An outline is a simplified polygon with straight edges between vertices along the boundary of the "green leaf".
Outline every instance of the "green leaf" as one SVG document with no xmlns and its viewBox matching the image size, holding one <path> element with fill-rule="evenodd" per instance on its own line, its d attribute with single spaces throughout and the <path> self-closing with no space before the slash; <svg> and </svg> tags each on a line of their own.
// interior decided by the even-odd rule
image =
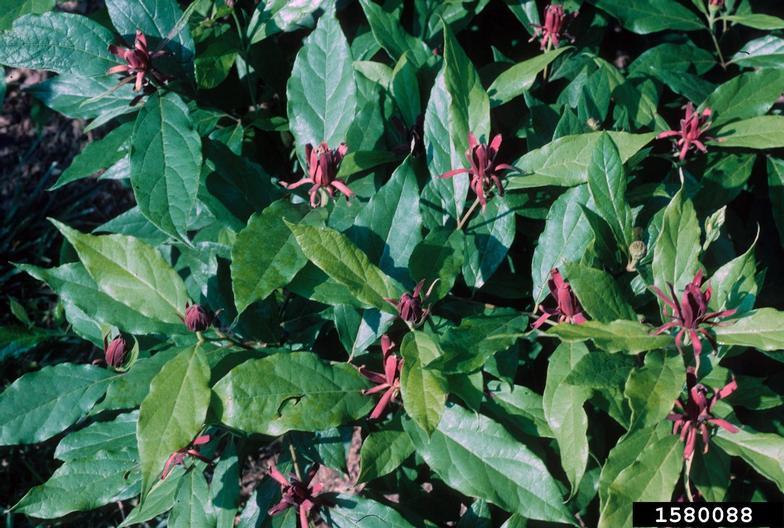
<svg viewBox="0 0 784 528">
<path fill-rule="evenodd" d="M 451 290 L 462 267 L 464 259 L 465 235 L 462 230 L 456 230 L 446 227 L 432 229 L 414 249 L 409 260 L 409 270 L 412 280 L 417 281 L 424 279 L 427 283 L 437 278 L 438 282 L 431 293 L 431 299 L 437 300 L 445 297 Z"/>
<path fill-rule="evenodd" d="M 750 118 L 766 114 L 774 104 L 778 96 L 784 89 L 784 71 L 774 70 L 759 70 L 741 74 L 717 87 L 700 106 L 699 110 L 709 107 L 712 111 L 712 127 L 718 127 L 726 123 L 737 120 Z"/>
<path fill-rule="evenodd" d="M 216 26 L 213 33 L 204 41 L 200 42 L 200 47 L 204 47 L 203 51 L 200 51 L 194 62 L 196 81 L 200 88 L 211 89 L 220 85 L 228 76 L 239 54 L 237 50 L 242 47 L 237 34 L 230 25 L 224 26 Z"/>
<path fill-rule="evenodd" d="M 632 320 L 636 319 L 636 312 L 626 300 L 623 292 L 615 279 L 605 271 L 589 267 L 579 263 L 574 262 L 563 265 L 563 274 L 570 284 L 581 305 L 593 319 L 607 323 L 621 319 Z"/>
<path fill-rule="evenodd" d="M 596 211 L 608 224 L 612 230 L 619 245 L 623 247 L 624 253 L 632 241 L 632 231 L 633 225 L 632 212 L 625 198 L 625 194 L 627 185 L 622 163 L 618 150 L 608 134 L 602 134 L 591 157 L 587 175 L 588 186 L 595 205 Z"/>
<path fill-rule="evenodd" d="M 149 392 L 142 403 L 137 428 L 137 438 L 142 475 L 142 497 L 146 497 L 161 472 L 168 457 L 177 450 L 186 447 L 203 428 L 210 399 L 210 370 L 202 351 L 198 346 L 185 349 L 163 367 L 151 381 Z"/>
<path fill-rule="evenodd" d="M 422 107 L 420 99 L 420 86 L 416 74 L 417 72 L 416 67 L 413 63 L 415 59 L 408 59 L 412 55 L 407 53 L 401 56 L 391 74 L 389 88 L 393 98 L 402 115 L 404 123 L 412 126 L 416 123 L 420 116 L 422 111 Z"/>
<path fill-rule="evenodd" d="M 82 263 L 102 291 L 114 299 L 147 317 L 171 324 L 180 324 L 188 299 L 183 281 L 156 250 L 148 245 L 134 238 L 121 235 L 107 235 L 95 236 L 81 233 L 59 222 L 51 220 L 76 250 Z"/>
<path fill-rule="evenodd" d="M 769 34 L 759 38 L 749 41 L 733 56 L 730 62 L 743 67 L 768 68 L 776 68 L 780 69 L 784 67 L 784 39 L 773 34 Z"/>
<path fill-rule="evenodd" d="M 333 307 L 335 326 L 342 344 L 351 357 L 363 352 L 383 335 L 395 320 L 396 315 L 372 309 L 359 310 L 349 305 L 340 304 Z"/>
<path fill-rule="evenodd" d="M 100 451 L 87 457 L 69 461 L 57 468 L 52 476 L 44 483 L 31 489 L 12 509 L 16 513 L 23 514 L 42 519 L 52 519 L 64 516 L 71 512 L 92 510 L 113 502 L 129 499 L 138 494 L 140 477 L 136 464 L 135 453 L 128 450 L 121 451 Z"/>
<path fill-rule="evenodd" d="M 383 272 L 400 281 L 408 280 L 408 263 L 415 246 L 422 240 L 422 219 L 419 210 L 419 190 L 415 168 L 416 161 L 409 155 L 393 173 L 388 182 L 372 196 L 359 213 L 348 233 L 349 238 L 364 252 L 372 263 L 377 264 Z"/>
<path fill-rule="evenodd" d="M 101 170 L 107 169 L 127 155 L 127 145 L 131 130 L 131 123 L 124 123 L 102 138 L 87 145 L 73 160 L 66 170 L 62 172 L 57 181 L 49 190 L 54 190 L 73 181 L 91 176 Z"/>
<path fill-rule="evenodd" d="M 153 378 L 169 360 L 176 356 L 183 349 L 177 348 L 170 348 L 157 353 L 151 357 L 144 357 L 137 360 L 129 371 L 111 380 L 107 389 L 105 398 L 92 409 L 92 415 L 105 410 L 114 410 L 131 409 L 140 405 L 149 392 L 150 382 Z"/>
<path fill-rule="evenodd" d="M 372 407 L 372 399 L 362 394 L 362 390 L 368 388 L 368 384 L 352 365 L 344 363 L 331 364 L 321 360 L 314 354 L 307 352 L 281 352 L 265 358 L 246 361 L 233 369 L 213 387 L 222 407 L 219 412 L 222 422 L 232 428 L 269 435 L 280 435 L 290 430 L 315 431 L 338 426 L 364 416 Z"/>
<path fill-rule="evenodd" d="M 164 48 L 174 55 L 182 70 L 187 73 L 188 77 L 192 77 L 193 71 L 192 61 L 194 53 L 194 43 L 187 24 L 181 22 L 183 13 L 176 0 L 107 0 L 106 4 L 112 23 L 123 38 L 129 44 L 134 42 L 136 30 L 141 30 L 148 39 L 148 43 L 151 49 L 156 49 L 164 41 L 168 41 Z"/>
<path fill-rule="evenodd" d="M 285 221 L 296 222 L 303 218 L 304 211 L 286 201 L 281 200 L 273 203 L 261 213 L 253 215 L 248 222 L 247 227 L 238 233 L 236 241 L 232 249 L 231 276 L 235 302 L 239 315 L 253 302 L 264 299 L 275 290 L 288 284 L 307 262 Z"/>
<path fill-rule="evenodd" d="M 685 197 L 685 192 L 682 188 L 675 195 L 665 209 L 662 227 L 655 244 L 652 267 L 656 286 L 664 291 L 668 291 L 668 284 L 672 284 L 676 292 L 680 292 L 686 284 L 692 281 L 700 266 L 699 259 L 701 246 L 700 235 L 700 228 L 692 202 Z"/>
<path fill-rule="evenodd" d="M 221 456 L 216 466 L 211 480 L 210 489 L 211 506 L 216 515 L 216 528 L 233 528 L 240 500 L 240 466 L 235 441 L 230 439 L 225 449 L 221 452 Z"/>
<path fill-rule="evenodd" d="M 194 468 L 187 472 L 182 481 L 176 495 L 174 505 L 168 517 L 167 527 L 176 528 L 188 528 L 198 526 L 205 527 L 214 526 L 215 522 L 209 498 L 209 488 L 203 472 L 200 468 L 198 463 Z"/>
<path fill-rule="evenodd" d="M 752 308 L 757 294 L 758 286 L 756 279 L 756 262 L 754 256 L 755 243 L 751 245 L 745 253 L 726 263 L 714 272 L 709 282 L 713 288 L 713 294 L 708 305 L 714 310 L 737 309 L 739 314 Z"/>
<path fill-rule="evenodd" d="M 0 26 L 0 30 L 5 30 L 11 28 L 13 21 L 24 15 L 34 14 L 32 15 L 41 14 L 51 10 L 56 5 L 56 0 L 0 0 Z"/>
<path fill-rule="evenodd" d="M 570 187 L 588 182 L 588 173 L 592 156 L 603 133 L 609 135 L 617 148 L 623 164 L 654 138 L 654 133 L 635 134 L 624 132 L 607 131 L 573 135 L 561 137 L 540 148 L 530 151 L 519 159 L 514 164 L 524 175 L 509 174 L 507 190 L 546 186 L 561 186 Z"/>
<path fill-rule="evenodd" d="M 656 427 L 641 430 L 626 436 L 612 449 L 602 470 L 599 490 L 601 502 L 599 528 L 614 528 L 631 524 L 633 502 L 652 501 L 660 501 L 669 502 L 672 498 L 672 493 L 681 473 L 683 445 L 678 436 L 672 434 L 670 423 L 662 422 Z"/>
<path fill-rule="evenodd" d="M 586 204 L 589 199 L 589 192 L 587 186 L 583 185 L 567 190 L 550 207 L 544 229 L 539 237 L 532 261 L 533 298 L 535 304 L 540 303 L 548 294 L 547 283 L 551 270 L 567 263 L 580 260 L 588 248 L 594 236 L 590 225 L 584 215 L 581 205 Z"/>
<path fill-rule="evenodd" d="M 329 514 L 332 521 L 341 528 L 413 528 L 413 525 L 394 509 L 387 505 L 358 495 L 346 495 L 342 494 L 335 498 L 335 506 L 329 509 Z"/>
<path fill-rule="evenodd" d="M 174 506 L 176 493 L 180 485 L 185 472 L 184 468 L 176 465 L 166 479 L 159 480 L 155 483 L 143 502 L 136 506 L 128 515 L 118 528 L 139 524 L 154 518 L 168 511 Z"/>
<path fill-rule="evenodd" d="M 487 408 L 488 412 L 501 421 L 512 430 L 516 430 L 534 437 L 553 438 L 554 436 L 545 418 L 543 407 L 543 397 L 525 386 L 508 384 L 497 380 L 492 380 L 487 383 L 487 391 L 488 397 Z"/>
<path fill-rule="evenodd" d="M 497 107 L 528 91 L 533 85 L 538 74 L 543 70 L 554 60 L 565 51 L 573 49 L 569 46 L 549 51 L 514 65 L 502 73 L 496 78 L 488 89 L 491 107 Z"/>
<path fill-rule="evenodd" d="M 104 76 L 109 68 L 116 65 L 117 61 L 108 50 L 108 46 L 114 39 L 111 31 L 98 23 L 84 16 L 59 12 L 51 12 L 40 15 L 26 15 L 14 21 L 12 29 L 0 33 L 0 64 L 13 67 L 48 70 L 63 74 L 74 74 L 80 76 L 93 77 Z"/>
<path fill-rule="evenodd" d="M 683 359 L 677 350 L 654 350 L 645 355 L 644 367 L 632 371 L 626 384 L 624 393 L 629 402 L 632 412 L 631 424 L 629 430 L 643 429 L 661 423 L 673 408 L 673 403 L 681 393 L 686 381 Z"/>
<path fill-rule="evenodd" d="M 483 499 L 509 512 L 515 512 L 532 519 L 573 524 L 572 516 L 564 505 L 558 486 L 541 460 L 497 423 L 483 415 L 469 411 L 455 404 L 448 404 L 437 429 L 429 436 L 412 422 L 404 420 L 404 427 L 411 437 L 417 452 L 427 464 L 447 485 L 465 495 Z"/>
<path fill-rule="evenodd" d="M 784 29 L 784 19 L 774 16 L 757 13 L 749 13 L 751 14 L 733 15 L 728 15 L 720 17 L 722 20 L 726 20 L 738 24 L 756 29 L 765 30 L 769 30 Z"/>
<path fill-rule="evenodd" d="M 314 17 L 319 9 L 329 3 L 325 0 L 308 0 L 293 2 L 289 0 L 273 0 L 268 2 L 258 4 L 249 23 L 247 33 L 251 45 L 279 32 L 288 32 L 303 28 L 312 27 L 314 23 Z"/>
<path fill-rule="evenodd" d="M 106 391 L 107 379 L 112 376 L 112 372 L 90 365 L 77 365 L 69 363 L 61 363 L 19 377 L 0 394 L 0 445 L 27 444 L 41 442 L 63 431 L 81 419 Z"/>
<path fill-rule="evenodd" d="M 606 324 L 596 321 L 588 321 L 580 325 L 558 324 L 547 330 L 547 335 L 554 335 L 566 342 L 591 340 L 599 347 L 610 353 L 623 352 L 634 354 L 665 347 L 672 344 L 671 336 L 653 334 L 655 329 L 636 321 L 617 320 Z"/>
<path fill-rule="evenodd" d="M 763 150 L 784 147 L 784 116 L 776 115 L 764 115 L 730 123 L 712 131 L 716 138 L 708 143 L 711 145 L 726 148 L 749 148 L 759 150 Z"/>
<path fill-rule="evenodd" d="M 779 234 L 779 240 L 784 242 L 784 159 L 769 156 L 767 163 L 767 175 L 769 194 L 772 210 L 773 217 Z"/>
<path fill-rule="evenodd" d="M 495 198 L 478 214 L 471 219 L 466 228 L 466 243 L 465 260 L 463 264 L 463 274 L 466 284 L 475 289 L 481 288 L 490 278 L 505 258 L 515 238 L 515 215 L 506 202 L 499 197 Z"/>
<path fill-rule="evenodd" d="M 647 34 L 664 30 L 691 31 L 707 29 L 705 25 L 695 13 L 683 6 L 675 0 L 590 0 L 594 5 L 617 18 L 626 29 L 639 34 Z"/>
<path fill-rule="evenodd" d="M 402 289 L 389 277 L 369 261 L 368 257 L 360 250 L 344 235 L 330 228 L 288 224 L 304 254 L 312 262 L 333 279 L 348 288 L 361 304 L 392 313 L 393 309 L 384 299 L 389 298 L 398 298 Z"/>
<path fill-rule="evenodd" d="M 139 209 L 154 224 L 168 234 L 185 239 L 191 211 L 195 204 L 202 161 L 201 150 L 201 140 L 190 119 L 187 107 L 173 91 L 161 96 L 157 93 L 149 98 L 137 116 L 131 141 L 131 182 Z"/>
<path fill-rule="evenodd" d="M 414 447 L 408 434 L 404 431 L 399 418 L 379 431 L 372 431 L 362 443 L 362 448 L 359 453 L 360 466 L 358 482 L 368 482 L 393 472 L 410 456 L 414 453 Z"/>
<path fill-rule="evenodd" d="M 562 466 L 571 485 L 572 497 L 576 493 L 587 466 L 589 451 L 587 432 L 588 418 L 583 407 L 584 403 L 591 395 L 591 390 L 583 387 L 568 384 L 564 381 L 581 360 L 590 353 L 585 345 L 581 343 L 561 344 L 550 357 L 545 388 L 542 401 L 545 418 L 558 444 Z"/>
<path fill-rule="evenodd" d="M 442 353 L 437 343 L 427 333 L 415 331 L 406 335 L 400 347 L 401 354 L 404 360 L 400 382 L 403 404 L 407 414 L 412 418 L 419 427 L 430 433 L 437 427 L 445 406 L 447 394 L 447 385 L 446 380 L 442 374 L 436 371 L 424 368 L 427 364 L 439 357 Z"/>
<path fill-rule="evenodd" d="M 731 458 L 720 449 L 712 449 L 707 453 L 703 453 L 699 450 L 697 450 L 694 457 L 690 474 L 690 478 L 692 482 L 697 488 L 706 501 L 713 502 L 721 502 L 724 500 L 731 481 L 730 472 Z"/>
<path fill-rule="evenodd" d="M 635 357 L 618 354 L 612 354 L 599 350 L 593 350 L 590 354 L 583 356 L 562 381 L 567 384 L 598 389 L 604 389 L 623 388 L 632 370 L 636 365 Z"/>
<path fill-rule="evenodd" d="M 406 32 L 402 25 L 399 17 L 385 11 L 383 7 L 370 0 L 361 0 L 360 3 L 367 19 L 374 37 L 377 42 L 389 55 L 396 62 L 407 52 L 415 67 L 418 68 L 427 62 L 431 55 L 424 41 L 416 38 Z"/>
<path fill-rule="evenodd" d="M 423 194 L 423 203 L 435 204 L 424 210 L 426 225 L 430 228 L 445 224 L 449 218 L 458 219 L 463 210 L 468 189 L 468 179 L 466 174 L 444 179 L 439 176 L 452 169 L 463 167 L 465 163 L 464 155 L 468 146 L 468 133 L 473 132 L 480 141 L 488 142 L 490 133 L 489 100 L 476 70 L 447 25 L 444 29 L 444 64 L 435 81 L 425 113 L 424 128 L 427 164 L 432 177 L 425 187 Z"/>
<path fill-rule="evenodd" d="M 731 433 L 719 427 L 712 441 L 730 456 L 739 456 L 761 474 L 775 483 L 781 491 L 784 487 L 784 438 L 777 434 L 760 432 L 744 427 L 735 433 Z"/>
<path fill-rule="evenodd" d="M 506 350 L 525 334 L 528 317 L 510 308 L 500 308 L 481 315 L 471 316 L 463 318 L 458 327 L 449 327 L 440 339 L 440 345 L 444 353 L 426 365 L 429 368 L 434 368 L 449 374 L 470 373 L 479 369 L 495 354 Z"/>
<path fill-rule="evenodd" d="M 357 108 L 357 99 L 353 73 L 352 60 L 348 44 L 334 13 L 330 10 L 319 18 L 317 27 L 305 40 L 296 57 L 291 76 L 288 81 L 287 88 L 289 127 L 295 139 L 298 156 L 304 156 L 305 145 L 326 142 L 334 149 L 345 140 Z"/>
<path fill-rule="evenodd" d="M 127 451 L 136 456 L 136 425 L 138 418 L 138 411 L 119 415 L 114 420 L 107 422 L 96 422 L 85 428 L 69 434 L 60 441 L 54 453 L 54 457 L 65 462 L 69 462 L 78 459 L 88 459 L 100 451 Z"/>
<path fill-rule="evenodd" d="M 74 74 L 57 76 L 32 86 L 26 90 L 50 108 L 71 118 L 95 118 L 99 116 L 103 119 L 110 118 L 136 111 L 130 104 L 135 95 L 132 85 L 128 84 L 116 89 L 117 79 L 110 77 L 84 77 Z"/>
<path fill-rule="evenodd" d="M 697 46 L 688 40 L 681 44 L 671 43 L 663 43 L 646 50 L 629 65 L 628 71 L 630 76 L 642 76 L 657 72 L 667 71 L 679 73 L 685 73 L 693 70 L 700 75 L 705 74 L 716 66 L 716 60 L 713 53 Z"/>
<path fill-rule="evenodd" d="M 61 301 L 75 305 L 87 316 L 100 323 L 115 326 L 124 331 L 134 334 L 158 333 L 162 334 L 181 333 L 186 331 L 180 320 L 178 324 L 166 323 L 150 318 L 127 306 L 115 300 L 109 295 L 101 291 L 83 266 L 79 263 L 69 263 L 56 268 L 48 269 L 22 264 L 16 266 L 39 280 L 43 281 L 59 295 Z"/>
<path fill-rule="evenodd" d="M 784 312 L 779 311 L 772 308 L 762 308 L 753 311 L 731 324 L 715 327 L 714 330 L 718 344 L 754 347 L 761 350 L 775 351 L 784 349 Z"/>
</svg>

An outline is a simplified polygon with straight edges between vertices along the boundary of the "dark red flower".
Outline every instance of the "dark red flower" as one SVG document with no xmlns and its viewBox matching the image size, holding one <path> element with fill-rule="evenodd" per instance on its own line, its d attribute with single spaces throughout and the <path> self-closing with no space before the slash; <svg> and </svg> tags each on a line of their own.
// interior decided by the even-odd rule
<svg viewBox="0 0 784 528">
<path fill-rule="evenodd" d="M 203 307 L 198 304 L 194 304 L 192 305 L 186 306 L 185 319 L 185 324 L 188 330 L 192 332 L 203 332 L 209 328 L 213 321 L 213 316 L 206 311 Z"/>
<path fill-rule="evenodd" d="M 543 314 L 533 323 L 532 327 L 536 329 L 540 327 L 546 322 L 552 322 L 549 318 L 556 317 L 558 323 L 566 322 L 572 324 L 580 324 L 587 321 L 578 300 L 572 291 L 570 286 L 563 278 L 559 271 L 554 267 L 550 273 L 550 277 L 548 280 L 548 286 L 551 296 L 556 302 L 556 308 L 547 308 L 540 304 L 538 309 Z"/>
<path fill-rule="evenodd" d="M 409 153 L 415 157 L 419 157 L 425 153 L 424 136 L 424 115 L 419 115 L 414 124 L 410 127 L 406 127 L 405 123 L 395 115 L 391 120 L 400 135 L 404 138 L 404 142 L 394 147 L 393 150 L 396 154 L 404 155 Z"/>
<path fill-rule="evenodd" d="M 694 147 L 704 153 L 706 153 L 707 149 L 703 141 L 711 138 L 702 136 L 711 126 L 710 116 L 712 112 L 710 108 L 706 108 L 700 113 L 695 112 L 693 104 L 690 102 L 684 106 L 685 112 L 684 118 L 680 120 L 680 129 L 664 131 L 657 135 L 657 139 L 676 137 L 680 138 L 674 144 L 676 150 L 679 150 L 678 156 L 680 160 L 683 160 L 690 149 Z"/>
<path fill-rule="evenodd" d="M 680 434 L 681 440 L 686 442 L 683 456 L 685 460 L 690 460 L 694 454 L 698 432 L 700 433 L 704 446 L 703 452 L 707 453 L 709 449 L 710 426 L 719 426 L 732 433 L 738 432 L 738 428 L 724 419 L 716 418 L 711 415 L 712 409 L 716 402 L 732 394 L 737 388 L 737 384 L 734 379 L 720 390 L 714 391 L 710 400 L 707 395 L 712 391 L 704 385 L 696 382 L 696 370 L 690 366 L 687 370 L 687 399 L 684 403 L 677 399 L 674 403 L 676 410 L 669 414 L 667 419 L 674 422 L 673 429 L 673 434 Z"/>
<path fill-rule="evenodd" d="M 566 33 L 565 27 L 570 20 L 569 19 L 575 17 L 576 13 L 568 15 L 565 12 L 562 5 L 558 4 L 548 4 L 544 10 L 545 20 L 544 25 L 534 24 L 534 36 L 528 41 L 530 42 L 541 36 L 540 45 L 540 50 L 547 50 L 558 47 L 561 39 L 565 37 L 573 41 L 574 39 Z"/>
<path fill-rule="evenodd" d="M 122 335 L 117 335 L 111 342 L 107 342 L 107 338 L 104 336 L 104 356 L 106 364 L 114 368 L 120 368 L 125 362 L 127 354 L 127 345 L 126 341 Z"/>
<path fill-rule="evenodd" d="M 667 296 L 662 290 L 654 286 L 655 293 L 664 304 L 663 318 L 671 319 L 657 329 L 656 334 L 660 334 L 673 328 L 678 329 L 675 340 L 678 350 L 682 352 L 683 337 L 688 334 L 694 352 L 695 360 L 699 365 L 699 358 L 702 351 L 701 336 L 705 337 L 715 350 L 717 344 L 706 326 L 711 327 L 719 324 L 719 319 L 733 315 L 736 309 L 713 312 L 708 311 L 708 304 L 712 294 L 712 289 L 708 285 L 704 292 L 701 289 L 703 277 L 701 269 L 694 278 L 692 282 L 686 285 L 679 303 L 673 285 L 668 283 L 671 297 Z"/>
<path fill-rule="evenodd" d="M 309 191 L 311 207 L 327 205 L 324 193 L 333 198 L 335 190 L 339 191 L 348 199 L 354 194 L 342 179 L 336 178 L 342 160 L 346 154 L 349 148 L 342 142 L 337 149 L 330 149 L 325 141 L 315 148 L 311 144 L 307 144 L 305 152 L 308 166 L 308 176 L 307 176 L 292 184 L 280 182 L 285 188 L 291 190 L 306 184 L 313 184 Z"/>
<path fill-rule="evenodd" d="M 496 164 L 495 159 L 501 146 L 502 138 L 500 134 L 496 135 L 489 145 L 479 143 L 474 134 L 470 131 L 468 137 L 469 147 L 465 154 L 471 168 L 453 169 L 441 175 L 441 178 L 449 178 L 467 172 L 471 178 L 470 187 L 479 200 L 483 208 L 486 206 L 486 199 L 485 192 L 495 186 L 500 196 L 504 194 L 500 179 L 501 175 L 498 171 L 509 170 L 516 170 L 513 166 L 506 164 Z"/>
<path fill-rule="evenodd" d="M 121 80 L 122 85 L 135 79 L 134 88 L 135 91 L 141 91 L 144 86 L 149 82 L 151 78 L 161 85 L 165 83 L 166 77 L 155 68 L 152 60 L 168 53 L 165 50 L 149 51 L 146 37 L 141 31 L 137 30 L 133 49 L 118 46 L 113 44 L 109 46 L 109 51 L 126 62 L 124 65 L 119 65 L 109 68 L 108 74 L 121 73 L 128 73 L 129 75 Z"/>
<path fill-rule="evenodd" d="M 288 480 L 272 463 L 269 474 L 281 486 L 282 499 L 268 510 L 268 514 L 272 516 L 280 513 L 290 507 L 298 509 L 300 528 L 308 528 L 308 519 L 312 512 L 323 506 L 328 506 L 332 504 L 319 494 L 323 487 L 321 483 L 310 484 L 319 468 L 318 464 L 313 465 L 307 474 L 304 480 L 299 480 L 293 474 Z"/>
<path fill-rule="evenodd" d="M 709 6 L 715 8 L 720 8 L 724 6 L 725 0 L 709 0 Z"/>
<path fill-rule="evenodd" d="M 404 292 L 399 299 L 385 298 L 386 301 L 394 306 L 398 313 L 400 318 L 415 327 L 420 326 L 430 313 L 430 309 L 423 307 L 437 281 L 433 282 L 422 298 L 422 289 L 425 281 L 423 278 L 415 287 L 412 293 Z"/>
<path fill-rule="evenodd" d="M 176 451 L 167 459 L 161 477 L 162 480 L 166 478 L 173 468 L 174 466 L 183 464 L 186 457 L 191 456 L 199 459 L 205 462 L 210 462 L 210 460 L 198 452 L 198 446 L 208 443 L 210 440 L 210 435 L 201 435 L 196 438 L 186 447 Z"/>
<path fill-rule="evenodd" d="M 359 367 L 359 372 L 371 381 L 377 385 L 373 388 L 363 391 L 363 394 L 374 394 L 383 392 L 383 395 L 377 403 L 370 415 L 370 419 L 375 420 L 380 418 L 384 415 L 389 403 L 395 399 L 400 391 L 400 376 L 403 363 L 403 359 L 391 352 L 395 346 L 387 335 L 383 335 L 381 342 L 384 370 L 384 374 L 366 370 L 364 366 Z"/>
</svg>

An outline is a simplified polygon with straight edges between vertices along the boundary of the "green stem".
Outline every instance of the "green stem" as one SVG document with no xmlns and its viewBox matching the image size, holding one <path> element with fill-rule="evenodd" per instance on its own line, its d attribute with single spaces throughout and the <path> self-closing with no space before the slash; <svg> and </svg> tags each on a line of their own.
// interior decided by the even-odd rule
<svg viewBox="0 0 784 528">
<path fill-rule="evenodd" d="M 460 219 L 458 221 L 456 229 L 461 230 L 470 217 L 471 215 L 479 204 L 479 198 L 476 198 L 472 205 L 463 217 Z"/>
<path fill-rule="evenodd" d="M 296 452 L 293 445 L 289 438 L 289 449 L 293 466 L 298 480 L 302 481 L 300 469 L 298 464 Z"/>
</svg>

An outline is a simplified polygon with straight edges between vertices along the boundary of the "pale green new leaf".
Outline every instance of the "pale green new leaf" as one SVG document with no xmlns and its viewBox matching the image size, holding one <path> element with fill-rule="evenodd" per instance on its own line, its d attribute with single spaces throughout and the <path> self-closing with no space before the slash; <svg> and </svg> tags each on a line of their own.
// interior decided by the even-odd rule
<svg viewBox="0 0 784 528">
<path fill-rule="evenodd" d="M 580 325 L 566 324 L 557 324 L 547 331 L 547 335 L 554 335 L 565 341 L 580 341 L 591 340 L 599 347 L 610 353 L 623 352 L 633 354 L 665 347 L 673 343 L 672 337 L 665 335 L 654 335 L 655 328 L 643 324 L 636 321 L 618 320 L 608 323 L 603 323 L 596 321 L 588 321 Z"/>
<path fill-rule="evenodd" d="M 327 227 L 316 227 L 300 224 L 288 224 L 305 256 L 318 267 L 333 279 L 345 286 L 351 291 L 359 302 L 369 307 L 374 307 L 383 311 L 392 312 L 393 308 L 384 298 L 398 298 L 403 289 L 367 259 L 367 255 L 355 246 L 345 235 Z"/>
<path fill-rule="evenodd" d="M 565 46 L 542 54 L 516 64 L 502 73 L 496 78 L 488 89 L 491 107 L 495 107 L 508 102 L 532 88 L 538 74 L 565 51 L 570 50 L 571 46 Z"/>
<path fill-rule="evenodd" d="M 627 184 L 622 162 L 618 150 L 608 134 L 602 134 L 592 154 L 587 175 L 589 189 L 595 205 L 596 212 L 605 220 L 612 230 L 618 243 L 625 252 L 632 240 L 632 231 L 633 225 L 632 212 L 626 200 L 625 195 Z"/>
<path fill-rule="evenodd" d="M 107 235 L 95 236 L 81 233 L 59 222 L 53 220 L 54 224 L 68 240 L 77 252 L 82 263 L 102 291 L 111 297 L 143 315 L 166 323 L 181 324 L 181 316 L 184 312 L 188 299 L 184 284 L 180 277 L 154 248 L 132 237 L 121 235 Z"/>
<path fill-rule="evenodd" d="M 137 429 L 137 438 L 143 483 L 141 496 L 145 497 L 164 468 L 165 462 L 172 453 L 187 446 L 203 428 L 210 399 L 210 370 L 201 348 L 196 346 L 184 350 L 166 364 L 151 381 L 149 392 L 141 405 Z"/>
<path fill-rule="evenodd" d="M 726 345 L 747 346 L 768 351 L 775 351 L 784 349 L 784 312 L 779 311 L 772 308 L 762 308 L 753 311 L 733 323 L 715 327 L 714 330 L 718 343 Z"/>
</svg>

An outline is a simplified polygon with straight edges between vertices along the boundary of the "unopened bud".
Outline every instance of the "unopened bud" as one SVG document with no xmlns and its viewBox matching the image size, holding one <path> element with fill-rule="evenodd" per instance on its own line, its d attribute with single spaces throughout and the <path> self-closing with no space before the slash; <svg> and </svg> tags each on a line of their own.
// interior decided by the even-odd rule
<svg viewBox="0 0 784 528">
<path fill-rule="evenodd" d="M 114 368 L 120 368 L 125 362 L 127 354 L 127 344 L 125 339 L 120 334 L 107 344 L 105 342 L 104 351 L 106 364 Z"/>
<path fill-rule="evenodd" d="M 186 307 L 185 318 L 185 324 L 188 330 L 192 332 L 202 332 L 209 328 L 212 322 L 212 318 L 204 308 L 198 304 L 194 304 Z"/>
<path fill-rule="evenodd" d="M 627 266 L 627 271 L 635 271 L 637 265 L 640 261 L 647 253 L 647 246 L 643 241 L 639 240 L 634 240 L 629 246 L 629 260 Z"/>
</svg>

